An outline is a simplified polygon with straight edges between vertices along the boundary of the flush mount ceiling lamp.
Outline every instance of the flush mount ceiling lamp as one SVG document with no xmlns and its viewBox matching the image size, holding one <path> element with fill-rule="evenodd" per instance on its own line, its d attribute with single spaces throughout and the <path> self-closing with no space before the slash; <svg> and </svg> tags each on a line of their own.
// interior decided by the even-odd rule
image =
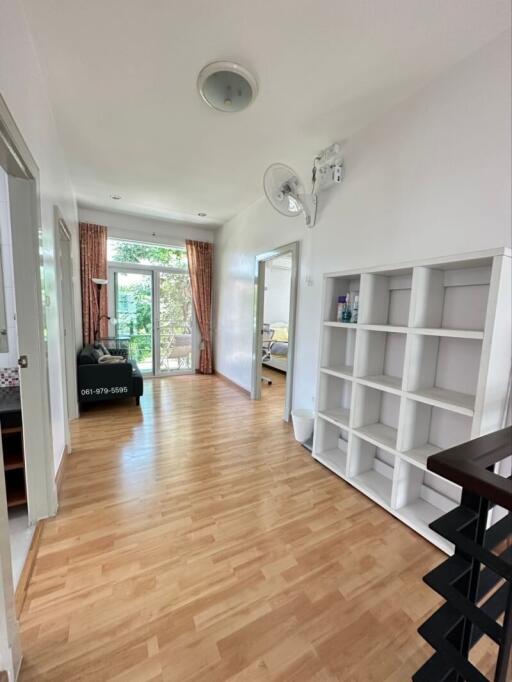
<svg viewBox="0 0 512 682">
<path fill-rule="evenodd" d="M 255 78 L 246 68 L 234 62 L 228 61 L 216 61 L 204 67 L 199 74 L 197 84 L 198 90 L 203 100 L 211 107 L 220 111 L 233 113 L 241 111 L 249 106 L 256 97 L 258 90 L 258 86 Z"/>
</svg>

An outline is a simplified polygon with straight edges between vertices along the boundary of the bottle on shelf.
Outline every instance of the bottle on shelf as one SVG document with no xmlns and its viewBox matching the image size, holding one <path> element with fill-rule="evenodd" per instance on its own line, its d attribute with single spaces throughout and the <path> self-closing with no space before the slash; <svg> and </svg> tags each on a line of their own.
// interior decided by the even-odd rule
<svg viewBox="0 0 512 682">
<path fill-rule="evenodd" d="M 358 315 L 359 299 L 359 295 L 356 294 L 354 297 L 354 300 L 352 308 L 352 322 L 357 324 L 358 320 Z"/>
<path fill-rule="evenodd" d="M 346 301 L 346 296 L 339 296 L 338 298 L 337 309 L 337 313 L 336 320 L 339 322 L 343 321 L 343 317 Z"/>
<path fill-rule="evenodd" d="M 350 295 L 348 292 L 344 298 L 345 298 L 344 306 L 342 314 L 342 321 L 345 322 L 350 322 L 351 320 L 352 314 L 350 304 Z"/>
</svg>

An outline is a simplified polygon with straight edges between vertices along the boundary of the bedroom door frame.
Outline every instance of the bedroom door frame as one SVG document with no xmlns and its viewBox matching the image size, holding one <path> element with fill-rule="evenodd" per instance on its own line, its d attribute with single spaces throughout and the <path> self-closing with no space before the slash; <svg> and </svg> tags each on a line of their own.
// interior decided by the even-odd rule
<svg viewBox="0 0 512 682">
<path fill-rule="evenodd" d="M 288 334 L 288 363 L 286 377 L 285 403 L 284 407 L 283 420 L 289 422 L 292 408 L 296 324 L 296 315 L 298 291 L 298 278 L 300 247 L 300 242 L 296 241 L 257 255 L 255 263 L 255 287 L 253 325 L 253 343 L 251 389 L 251 400 L 261 400 L 261 379 L 262 375 L 261 348 L 261 339 L 263 328 L 265 277 L 265 266 L 267 262 L 281 256 L 291 254 L 292 262 L 291 266 L 290 299 Z"/>
</svg>

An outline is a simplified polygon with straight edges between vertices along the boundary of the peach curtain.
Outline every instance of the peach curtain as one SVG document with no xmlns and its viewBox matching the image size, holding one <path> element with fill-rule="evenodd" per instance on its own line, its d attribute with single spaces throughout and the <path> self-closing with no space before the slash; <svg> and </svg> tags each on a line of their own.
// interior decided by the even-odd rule
<svg viewBox="0 0 512 682">
<path fill-rule="evenodd" d="M 104 337 L 108 335 L 107 302 L 107 287 L 102 285 L 100 293 L 99 310 L 98 309 L 98 286 L 92 282 L 92 278 L 107 279 L 107 227 L 86 223 L 80 223 L 80 253 L 81 275 L 82 309 L 83 338 L 84 344 L 94 343 L 98 324 L 98 319 L 103 316 L 99 323 L 99 337 Z"/>
<path fill-rule="evenodd" d="M 213 370 L 212 339 L 212 280 L 213 258 L 213 244 L 204 242 L 187 240 L 186 245 L 193 302 L 202 338 L 199 363 L 199 372 L 205 374 L 211 374 Z"/>
</svg>

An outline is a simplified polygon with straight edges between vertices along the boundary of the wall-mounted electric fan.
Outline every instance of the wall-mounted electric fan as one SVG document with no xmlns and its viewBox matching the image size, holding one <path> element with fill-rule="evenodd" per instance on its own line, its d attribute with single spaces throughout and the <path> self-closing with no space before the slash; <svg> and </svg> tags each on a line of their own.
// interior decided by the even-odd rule
<svg viewBox="0 0 512 682">
<path fill-rule="evenodd" d="M 286 165 L 279 163 L 274 163 L 265 170 L 263 186 L 267 198 L 274 208 L 284 216 L 293 217 L 304 214 L 307 227 L 313 227 L 316 219 L 317 197 L 315 192 L 305 193 L 303 185 L 295 172 Z"/>
</svg>

